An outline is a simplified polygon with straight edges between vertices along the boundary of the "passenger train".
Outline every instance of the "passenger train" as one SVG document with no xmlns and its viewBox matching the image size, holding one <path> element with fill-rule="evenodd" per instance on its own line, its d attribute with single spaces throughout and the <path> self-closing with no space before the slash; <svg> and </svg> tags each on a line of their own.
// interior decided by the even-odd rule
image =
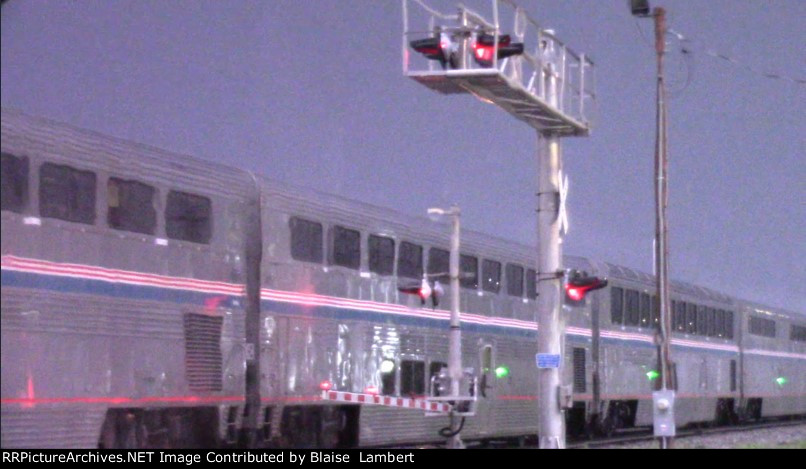
<svg viewBox="0 0 806 469">
<path fill-rule="evenodd" d="M 2 390 L 2 447 L 52 447 L 103 448 L 248 446 L 267 447 L 369 447 L 440 443 L 446 415 L 429 416 L 419 407 L 448 360 L 448 300 L 435 308 L 400 290 L 400 285 L 447 271 L 449 238 L 446 226 L 377 207 L 287 185 L 226 166 L 115 139 L 4 109 L 2 113 Z M 806 414 L 806 318 L 803 313 L 764 307 L 683 282 L 672 282 L 673 320 L 672 355 L 677 388 L 676 424 Z M 461 437 L 479 441 L 533 436 L 537 433 L 535 249 L 488 235 L 462 232 L 461 263 L 462 361 L 479 379 L 476 414 L 466 419 Z M 573 407 L 566 412 L 569 430 L 595 429 L 607 433 L 625 427 L 651 425 L 651 394 L 658 382 L 656 332 L 658 312 L 653 276 L 608 263 L 567 255 L 564 266 L 609 279 L 609 285 L 579 302 L 565 301 L 566 331 L 562 375 L 573 391 Z"/>
</svg>

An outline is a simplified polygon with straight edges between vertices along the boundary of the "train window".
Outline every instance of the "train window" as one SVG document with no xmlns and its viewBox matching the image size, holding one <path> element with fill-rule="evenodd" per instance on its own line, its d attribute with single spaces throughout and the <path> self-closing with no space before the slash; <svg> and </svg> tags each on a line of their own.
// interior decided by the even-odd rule
<svg viewBox="0 0 806 469">
<path fill-rule="evenodd" d="M 672 330 L 676 330 L 677 318 L 677 303 L 679 303 L 675 300 L 671 300 L 671 311 L 672 318 L 671 322 Z"/>
<path fill-rule="evenodd" d="M 421 396 L 425 394 L 425 363 L 422 361 L 408 360 L 401 360 L 401 396 Z"/>
<path fill-rule="evenodd" d="M 526 276 L 526 290 L 527 298 L 532 299 L 537 299 L 536 271 L 532 269 L 527 269 Z"/>
<path fill-rule="evenodd" d="M 640 326 L 643 328 L 649 328 L 651 323 L 651 312 L 650 295 L 646 293 L 641 293 L 640 298 Z"/>
<path fill-rule="evenodd" d="M 429 384 L 428 382 L 429 389 L 432 395 L 437 395 L 446 393 L 451 391 L 449 389 L 445 389 L 437 390 L 431 389 L 431 385 L 435 382 L 435 377 L 438 377 L 440 373 L 443 368 L 447 370 L 448 367 L 446 363 L 442 362 L 437 362 L 435 361 L 430 363 L 429 370 Z M 440 392 L 436 392 L 434 391 L 442 391 Z"/>
<path fill-rule="evenodd" d="M 758 317 L 752 316 L 751 315 L 749 325 L 749 331 L 751 334 L 768 337 L 774 338 L 776 335 L 775 325 L 775 321 Z"/>
<path fill-rule="evenodd" d="M 346 228 L 339 226 L 334 226 L 330 229 L 332 242 L 331 257 L 330 262 L 334 265 L 346 267 L 353 269 L 359 269 L 360 265 L 360 232 L 356 230 Z"/>
<path fill-rule="evenodd" d="M 776 325 L 775 321 L 771 320 L 770 319 L 767 323 L 767 327 L 766 332 L 767 332 L 767 336 L 772 338 L 776 337 Z"/>
<path fill-rule="evenodd" d="M 708 307 L 707 310 L 707 328 L 708 326 L 707 334 L 709 337 L 713 337 L 717 335 L 716 332 L 716 316 L 715 309 Z"/>
<path fill-rule="evenodd" d="M 639 296 L 639 292 L 634 290 L 625 290 L 625 296 L 626 324 L 633 326 L 638 326 L 640 321 Z"/>
<path fill-rule="evenodd" d="M 730 339 L 734 339 L 734 313 L 731 311 L 726 311 L 725 320 L 725 330 L 726 338 Z"/>
<path fill-rule="evenodd" d="M 397 273 L 398 277 L 421 279 L 423 275 L 423 250 L 422 246 L 403 241 L 400 245 L 398 255 L 398 262 Z"/>
<path fill-rule="evenodd" d="M 506 264 L 505 274 L 506 274 L 507 293 L 511 296 L 522 297 L 524 290 L 523 284 L 524 274 L 524 270 L 521 266 L 513 264 Z"/>
<path fill-rule="evenodd" d="M 493 379 L 494 375 L 493 366 L 493 346 L 485 344 L 481 347 L 480 354 L 480 369 L 481 371 L 480 376 L 479 391 L 484 398 L 488 398 L 487 390 L 493 387 L 494 382 Z"/>
<path fill-rule="evenodd" d="M 652 295 L 652 321 L 656 329 L 660 329 L 660 302 L 657 295 Z"/>
<path fill-rule="evenodd" d="M 624 311 L 623 302 L 623 288 L 613 287 L 611 290 L 611 320 L 612 324 L 623 324 L 623 315 Z"/>
<path fill-rule="evenodd" d="M 671 325 L 673 331 L 685 331 L 685 319 L 686 303 L 681 301 L 671 301 L 671 310 L 672 318 Z"/>
<path fill-rule="evenodd" d="M 703 336 L 707 335 L 708 331 L 708 327 L 707 312 L 705 306 L 697 306 L 697 334 Z"/>
<path fill-rule="evenodd" d="M 209 198 L 193 194 L 171 190 L 168 195 L 165 213 L 166 219 L 166 233 L 169 238 L 204 244 L 209 244 L 212 234 L 212 213 L 211 202 Z"/>
<path fill-rule="evenodd" d="M 380 395 L 394 395 L 396 386 L 397 366 L 394 360 L 390 358 L 386 358 L 382 361 L 380 370 L 381 386 Z"/>
<path fill-rule="evenodd" d="M 291 254 L 292 258 L 299 261 L 321 263 L 323 262 L 323 227 L 321 223 L 311 221 L 296 217 L 291 217 L 289 221 L 291 249 Z"/>
<path fill-rule="evenodd" d="M 678 301 L 672 299 L 671 303 L 671 307 L 670 311 L 671 317 L 671 325 L 672 331 L 677 331 L 677 326 L 679 318 L 678 311 Z"/>
<path fill-rule="evenodd" d="M 94 224 L 95 218 L 96 185 L 96 176 L 93 172 L 77 170 L 68 166 L 45 163 L 40 167 L 39 202 L 40 213 L 42 217 L 53 218 L 74 222 L 88 224 Z"/>
<path fill-rule="evenodd" d="M 502 264 L 499 262 L 484 259 L 482 265 L 482 286 L 483 290 L 494 293 L 498 293 L 500 290 Z"/>
<path fill-rule="evenodd" d="M 428 272 L 430 279 L 435 279 L 441 281 L 446 284 L 450 281 L 449 266 L 449 252 L 445 250 L 437 248 L 429 248 Z"/>
<path fill-rule="evenodd" d="M 705 313 L 705 306 L 697 306 L 697 335 L 708 335 L 708 319 Z"/>
<path fill-rule="evenodd" d="M 717 309 L 715 315 L 716 319 L 715 320 L 716 336 L 721 338 L 725 338 L 725 310 Z"/>
<path fill-rule="evenodd" d="M 392 238 L 370 235 L 368 239 L 369 259 L 369 270 L 380 275 L 391 275 L 394 271 L 394 249 L 395 243 Z"/>
<path fill-rule="evenodd" d="M 759 318 L 753 317 L 749 317 L 749 332 L 754 335 L 763 335 L 763 320 Z"/>
<path fill-rule="evenodd" d="M 686 332 L 690 334 L 697 334 L 697 320 L 696 305 L 692 303 L 687 304 L 686 317 Z"/>
<path fill-rule="evenodd" d="M 794 341 L 798 341 L 805 342 L 806 340 L 806 327 L 792 324 L 790 332 L 790 340 Z"/>
<path fill-rule="evenodd" d="M 116 178 L 109 178 L 107 186 L 107 220 L 109 227 L 119 230 L 154 235 L 156 230 L 157 216 L 153 201 L 155 192 L 154 187 L 135 181 L 129 181 Z"/>
<path fill-rule="evenodd" d="M 0 172 L 1 184 L 0 208 L 4 211 L 10 211 L 18 213 L 22 213 L 27 206 L 28 198 L 28 182 L 29 162 L 27 157 L 20 157 L 7 153 L 3 152 L 1 156 L 1 170 Z"/>
<path fill-rule="evenodd" d="M 460 284 L 462 288 L 473 289 L 478 289 L 478 258 L 467 255 L 460 255 Z"/>
</svg>

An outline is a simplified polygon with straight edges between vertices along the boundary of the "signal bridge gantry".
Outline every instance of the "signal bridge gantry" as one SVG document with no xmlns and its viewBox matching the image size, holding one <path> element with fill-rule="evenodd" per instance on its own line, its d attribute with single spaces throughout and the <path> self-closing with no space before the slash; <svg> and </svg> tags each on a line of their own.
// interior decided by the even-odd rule
<svg viewBox="0 0 806 469">
<path fill-rule="evenodd" d="M 403 0 L 403 74 L 442 94 L 470 93 L 483 100 L 497 105 L 543 134 L 561 136 L 585 136 L 589 134 L 596 103 L 594 65 L 590 58 L 571 49 L 558 39 L 551 30 L 544 29 L 520 7 L 508 0 L 492 0 L 493 18 L 492 23 L 463 5 L 459 5 L 457 14 L 442 13 L 430 7 L 422 0 Z M 503 17 L 511 17 L 513 24 L 511 32 L 503 33 L 499 24 Z"/>
<path fill-rule="evenodd" d="M 457 14 L 444 14 L 425 4 L 423 0 L 403 0 L 403 70 L 405 75 L 438 92 L 445 94 L 468 93 L 500 107 L 537 130 L 538 187 L 537 196 L 538 237 L 537 288 L 538 355 L 551 358 L 544 367 L 537 363 L 539 432 L 540 448 L 565 448 L 564 410 L 570 407 L 572 400 L 558 397 L 569 395 L 560 375 L 565 328 L 560 312 L 560 293 L 562 286 L 562 235 L 567 228 L 564 202 L 568 183 L 561 177 L 562 159 L 560 139 L 564 136 L 589 136 L 595 102 L 593 62 L 583 54 L 576 53 L 559 40 L 552 31 L 543 28 L 511 0 L 492 0 L 492 21 L 488 20 L 463 5 L 459 5 Z M 571 291 L 581 300 L 586 292 L 605 285 L 597 279 L 575 277 Z M 455 430 L 452 417 L 450 448 L 462 447 L 458 436 L 462 426 Z M 513 30 L 502 32 L 500 23 L 507 18 L 512 18 Z M 418 29 L 410 29 L 413 24 L 423 25 Z"/>
</svg>

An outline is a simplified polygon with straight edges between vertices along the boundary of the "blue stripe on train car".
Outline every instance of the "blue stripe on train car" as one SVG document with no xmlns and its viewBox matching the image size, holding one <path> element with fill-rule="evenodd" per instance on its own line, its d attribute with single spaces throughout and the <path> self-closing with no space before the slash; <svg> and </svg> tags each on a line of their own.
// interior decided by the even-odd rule
<svg viewBox="0 0 806 469">
<path fill-rule="evenodd" d="M 428 318 L 375 311 L 360 310 L 318 305 L 314 306 L 267 300 L 261 302 L 263 311 L 284 315 L 303 317 L 310 316 L 322 317 L 331 319 L 363 321 L 439 329 L 449 330 L 449 321 L 445 319 Z M 486 325 L 463 322 L 462 327 L 463 331 L 493 333 L 532 338 L 536 338 L 536 331 L 525 329 L 493 325 Z"/>
<path fill-rule="evenodd" d="M 224 297 L 226 301 L 218 306 L 231 307 L 239 307 L 243 297 L 153 286 L 125 284 L 77 277 L 69 277 L 5 270 L 1 272 L 2 286 L 44 290 L 78 294 L 83 294 L 204 306 L 209 299 L 216 297 Z M 355 309 L 351 309 L 320 305 L 308 305 L 268 300 L 261 300 L 262 310 L 275 314 L 299 317 L 311 317 L 374 322 L 406 326 L 449 330 L 448 320 Z M 522 328 L 462 322 L 463 331 L 474 333 L 486 333 L 531 339 L 536 338 L 536 331 Z M 655 345 L 647 341 L 608 337 L 601 337 L 602 344 L 626 346 L 627 342 L 631 348 L 656 349 Z M 675 350 L 689 350 L 696 349 L 708 353 L 738 355 L 737 351 L 714 349 L 702 346 L 672 345 Z M 568 333 L 565 339 L 570 342 L 584 344 L 592 342 L 590 336 Z"/>
<path fill-rule="evenodd" d="M 218 306 L 233 307 L 239 305 L 241 297 L 216 293 L 209 293 L 153 286 L 124 284 L 92 279 L 47 275 L 25 272 L 2 270 L 0 283 L 5 287 L 36 289 L 75 294 L 83 294 L 151 301 L 199 305 L 204 306 L 207 300 L 217 297 L 225 297 L 226 302 Z"/>
</svg>

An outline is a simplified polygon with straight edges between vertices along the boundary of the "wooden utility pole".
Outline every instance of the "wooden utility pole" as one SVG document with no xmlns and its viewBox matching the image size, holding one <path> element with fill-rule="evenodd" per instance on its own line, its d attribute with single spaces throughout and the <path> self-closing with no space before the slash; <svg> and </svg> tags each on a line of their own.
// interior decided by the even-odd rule
<svg viewBox="0 0 806 469">
<path fill-rule="evenodd" d="M 660 317 L 662 322 L 660 351 L 662 372 L 661 391 L 674 390 L 675 387 L 672 362 L 670 356 L 670 344 L 672 331 L 668 273 L 668 227 L 667 223 L 668 189 L 667 117 L 663 60 L 665 51 L 666 21 L 666 12 L 664 8 L 658 7 L 653 10 L 655 30 L 657 65 L 657 100 L 656 123 L 655 172 L 656 212 L 656 276 L 660 310 Z M 660 445 L 662 449 L 671 448 L 673 444 L 673 436 L 660 436 Z"/>
</svg>

